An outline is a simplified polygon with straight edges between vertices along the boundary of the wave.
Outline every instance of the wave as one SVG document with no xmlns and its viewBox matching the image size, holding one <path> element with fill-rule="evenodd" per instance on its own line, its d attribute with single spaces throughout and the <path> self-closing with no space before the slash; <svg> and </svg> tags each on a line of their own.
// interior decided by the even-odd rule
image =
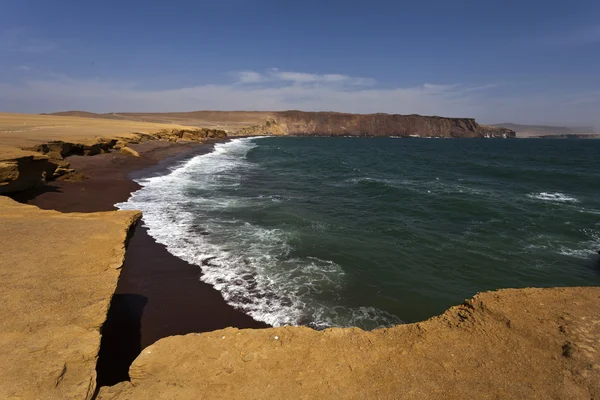
<svg viewBox="0 0 600 400">
<path fill-rule="evenodd" d="M 266 228 L 243 220 L 244 210 L 254 210 L 286 199 L 273 195 L 251 198 L 236 195 L 235 191 L 247 174 L 258 167 L 247 160 L 247 155 L 256 145 L 253 138 L 244 138 L 216 144 L 213 152 L 195 157 L 167 175 L 137 180 L 143 188 L 132 194 L 129 201 L 115 205 L 121 209 L 135 209 L 143 211 L 143 220 L 151 236 L 172 254 L 202 269 L 201 280 L 218 289 L 226 302 L 256 319 L 274 326 L 289 325 L 307 325 L 319 328 L 334 326 L 357 326 L 369 329 L 402 323 L 397 317 L 372 307 L 344 307 L 319 299 L 323 294 L 340 293 L 345 286 L 345 274 L 343 268 L 335 262 L 314 257 L 299 257 L 294 254 L 293 240 L 296 233 L 291 229 Z M 232 210 L 240 211 L 233 216 Z"/>
<path fill-rule="evenodd" d="M 544 201 L 557 202 L 571 202 L 575 203 L 580 201 L 579 200 L 559 192 L 550 193 L 544 192 L 538 193 L 530 193 L 525 196 L 530 198 Z"/>
<path fill-rule="evenodd" d="M 600 248 L 600 234 L 598 231 L 591 229 L 581 229 L 580 232 L 586 239 L 582 241 L 574 248 L 570 248 L 563 245 L 559 246 L 557 253 L 566 256 L 578 258 L 583 259 L 588 259 L 592 256 L 597 255 Z"/>
<path fill-rule="evenodd" d="M 493 192 L 467 186 L 463 184 L 445 181 L 437 177 L 435 179 L 423 180 L 401 179 L 389 179 L 366 177 L 357 177 L 348 179 L 343 182 L 354 186 L 379 187 L 390 189 L 400 189 L 423 194 L 448 195 L 455 194 L 464 195 L 494 196 Z M 459 183 L 463 179 L 458 179 Z"/>
</svg>

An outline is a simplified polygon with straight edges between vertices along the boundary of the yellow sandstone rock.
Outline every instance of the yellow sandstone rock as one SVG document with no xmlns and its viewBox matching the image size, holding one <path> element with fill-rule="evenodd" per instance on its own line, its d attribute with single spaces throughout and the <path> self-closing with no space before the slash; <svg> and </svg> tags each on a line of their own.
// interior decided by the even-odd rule
<svg viewBox="0 0 600 400">
<path fill-rule="evenodd" d="M 105 320 L 111 297 L 114 292 L 124 256 L 126 239 L 130 229 L 140 216 L 138 212 L 110 212 L 83 214 L 76 213 L 64 214 L 17 203 L 6 197 L 0 196 L 0 362 L 0 399 L 89 399 L 94 394 L 96 359 L 100 343 L 100 328 Z"/>
<path fill-rule="evenodd" d="M 227 329 L 208 333 L 165 338 L 144 350 L 130 368 L 131 381 L 100 389 L 99 400 L 127 399 L 409 399 L 600 399 L 600 287 L 587 288 L 513 289 L 482 293 L 467 302 L 425 322 L 366 332 L 356 329 L 331 329 L 320 332 L 300 327 L 291 327 L 256 330 Z"/>
<path fill-rule="evenodd" d="M 123 147 L 119 150 L 121 154 L 122 154 L 135 157 L 140 157 L 140 154 L 136 151 L 128 147 Z"/>
</svg>

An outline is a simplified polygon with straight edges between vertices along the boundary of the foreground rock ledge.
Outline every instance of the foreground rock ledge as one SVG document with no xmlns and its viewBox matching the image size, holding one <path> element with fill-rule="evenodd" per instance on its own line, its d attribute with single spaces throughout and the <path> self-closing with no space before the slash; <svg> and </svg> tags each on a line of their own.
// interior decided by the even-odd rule
<svg viewBox="0 0 600 400">
<path fill-rule="evenodd" d="M 209 333 L 165 338 L 144 350 L 130 368 L 131 381 L 100 389 L 100 399 L 326 399 L 600 399 L 600 288 L 556 288 L 541 289 L 504 290 L 479 294 L 469 301 L 425 322 L 368 332 L 357 329 L 330 329 L 319 333 L 307 328 L 291 327 L 260 330 L 239 330 L 231 328 Z"/>
<path fill-rule="evenodd" d="M 93 395 L 96 383 L 95 370 L 100 341 L 100 328 L 105 320 L 110 300 L 115 289 L 125 252 L 125 243 L 129 230 L 140 217 L 138 212 L 111 212 L 84 214 L 64 214 L 54 211 L 44 211 L 32 206 L 23 205 L 0 195 L 0 399 L 88 399 Z"/>
</svg>

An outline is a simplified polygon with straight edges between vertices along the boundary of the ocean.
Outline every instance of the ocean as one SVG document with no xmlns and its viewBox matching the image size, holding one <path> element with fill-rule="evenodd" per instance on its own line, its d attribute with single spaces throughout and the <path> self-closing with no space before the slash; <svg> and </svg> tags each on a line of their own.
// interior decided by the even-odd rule
<svg viewBox="0 0 600 400">
<path fill-rule="evenodd" d="M 481 291 L 506 288 L 600 285 L 600 140 L 517 140 L 269 137 L 265 138 L 242 138 L 216 144 L 213 152 L 183 162 L 160 175 L 137 179 L 142 188 L 118 208 L 141 210 L 150 235 L 176 256 L 202 269 L 202 280 L 214 286 L 229 304 L 270 325 L 305 325 L 317 328 L 357 326 L 368 329 L 424 320 L 438 314 Z"/>
</svg>

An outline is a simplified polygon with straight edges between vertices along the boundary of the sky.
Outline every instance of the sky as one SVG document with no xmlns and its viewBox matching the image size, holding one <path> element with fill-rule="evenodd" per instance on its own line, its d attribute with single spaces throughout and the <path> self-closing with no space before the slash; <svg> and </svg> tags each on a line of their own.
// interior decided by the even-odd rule
<svg viewBox="0 0 600 400">
<path fill-rule="evenodd" d="M 273 1 L 269 0 L 163 1 L 0 0 L 0 112 L 23 112 L 32 113 L 78 110 L 97 112 L 154 112 L 208 110 L 318 110 L 365 113 L 379 112 L 477 118 L 478 122 L 600 126 L 600 1 L 596 0 L 427 0 L 403 1 L 395 0 L 343 1 L 333 0 Z"/>
</svg>

